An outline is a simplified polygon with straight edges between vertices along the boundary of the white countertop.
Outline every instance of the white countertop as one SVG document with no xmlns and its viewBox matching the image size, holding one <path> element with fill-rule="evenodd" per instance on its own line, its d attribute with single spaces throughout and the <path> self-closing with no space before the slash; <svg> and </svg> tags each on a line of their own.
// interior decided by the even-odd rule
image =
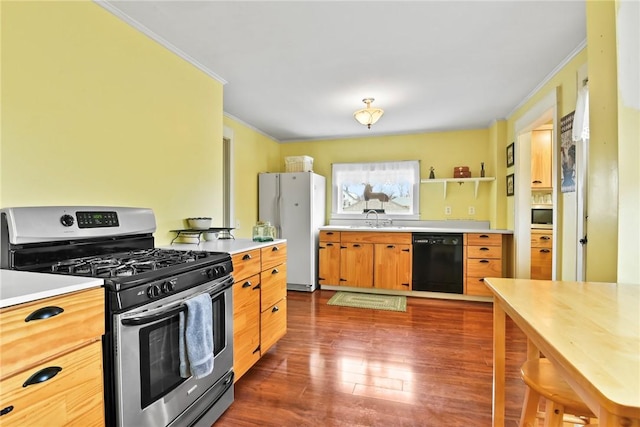
<svg viewBox="0 0 640 427">
<path fill-rule="evenodd" d="M 3 308 L 32 301 L 73 292 L 97 287 L 101 287 L 104 283 L 102 279 L 53 274 L 26 272 L 2 269 L 0 272 L 0 308 Z"/>
<path fill-rule="evenodd" d="M 371 232 L 405 232 L 428 233 L 475 233 L 498 234 L 513 234 L 513 230 L 497 229 L 465 228 L 453 227 L 423 227 L 401 226 L 387 226 L 379 227 L 342 225 L 329 225 L 320 227 L 319 230 L 332 231 L 354 231 L 358 232 L 362 231 Z"/>
<path fill-rule="evenodd" d="M 169 246 L 164 246 L 167 248 L 181 250 L 198 250 L 218 252 L 226 252 L 232 255 L 238 253 L 261 248 L 272 245 L 286 243 L 286 239 L 276 239 L 272 241 L 260 242 L 256 242 L 249 239 L 222 239 L 209 241 L 202 240 L 199 244 L 195 243 L 174 243 Z"/>
</svg>

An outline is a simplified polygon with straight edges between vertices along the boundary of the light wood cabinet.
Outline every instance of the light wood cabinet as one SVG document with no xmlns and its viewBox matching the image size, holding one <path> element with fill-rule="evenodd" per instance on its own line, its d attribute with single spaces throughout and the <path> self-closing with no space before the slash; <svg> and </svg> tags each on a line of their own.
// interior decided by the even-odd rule
<svg viewBox="0 0 640 427">
<path fill-rule="evenodd" d="M 393 244 L 379 243 L 374 245 L 374 288 L 387 289 L 411 291 L 411 285 L 412 246 L 409 244 Z"/>
<path fill-rule="evenodd" d="M 532 188 L 552 188 L 552 130 L 533 130 L 531 136 L 531 172 Z"/>
<path fill-rule="evenodd" d="M 287 331 L 286 280 L 287 268 L 286 264 L 287 250 L 286 244 L 275 244 L 258 249 L 239 253 L 232 256 L 235 283 L 233 288 L 234 302 L 234 369 L 236 381 L 250 369 Z"/>
<path fill-rule="evenodd" d="M 503 261 L 504 255 L 503 235 L 495 233 L 468 233 L 464 235 L 465 254 L 465 267 L 464 292 L 466 295 L 481 296 L 492 296 L 491 292 L 484 283 L 484 277 L 504 277 L 504 265 Z"/>
<path fill-rule="evenodd" d="M 340 285 L 356 287 L 370 288 L 373 287 L 373 244 L 369 243 L 364 243 L 342 242 L 340 256 Z"/>
<path fill-rule="evenodd" d="M 318 269 L 318 284 L 323 285 L 340 285 L 340 232 L 322 230 L 319 234 Z"/>
<path fill-rule="evenodd" d="M 320 232 L 319 257 L 319 284 L 336 285 L 365 288 L 373 288 L 397 290 L 410 290 L 411 286 L 412 254 L 411 233 L 349 231 L 337 232 L 324 230 Z M 339 244 L 339 257 L 334 254 L 336 244 Z M 336 283 L 336 271 L 338 279 Z"/>
<path fill-rule="evenodd" d="M 553 242 L 552 230 L 545 230 L 535 229 L 531 231 L 531 263 L 530 278 L 540 280 L 551 280 L 552 276 Z"/>
<path fill-rule="evenodd" d="M 104 333 L 104 289 L 96 288 L 14 306 L 0 310 L 0 408 L 4 410 L 1 421 L 3 426 L 45 425 L 50 426 L 74 425 L 91 426 L 104 426 L 103 370 L 101 337 Z M 31 377 L 39 379 L 29 384 Z M 39 319 L 26 321 L 35 317 Z"/>
</svg>

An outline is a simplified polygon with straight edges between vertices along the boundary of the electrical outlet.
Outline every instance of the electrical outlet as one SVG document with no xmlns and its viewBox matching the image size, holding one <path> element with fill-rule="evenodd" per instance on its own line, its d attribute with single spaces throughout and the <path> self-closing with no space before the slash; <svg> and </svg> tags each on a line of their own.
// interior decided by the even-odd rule
<svg viewBox="0 0 640 427">
<path fill-rule="evenodd" d="M 451 212 L 451 207 L 449 206 L 445 206 L 445 215 L 451 215 L 452 211 Z"/>
<path fill-rule="evenodd" d="M 468 214 L 471 215 L 475 215 L 475 207 L 473 206 L 469 206 L 468 210 Z"/>
</svg>

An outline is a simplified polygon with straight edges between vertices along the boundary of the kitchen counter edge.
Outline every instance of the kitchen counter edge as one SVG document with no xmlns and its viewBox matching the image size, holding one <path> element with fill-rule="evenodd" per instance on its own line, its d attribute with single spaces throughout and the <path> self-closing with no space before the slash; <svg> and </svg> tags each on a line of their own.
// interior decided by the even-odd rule
<svg viewBox="0 0 640 427">
<path fill-rule="evenodd" d="M 104 282 L 102 279 L 53 274 L 0 269 L 0 309 L 2 309 L 16 305 L 74 292 L 103 286 Z"/>
<path fill-rule="evenodd" d="M 431 227 L 412 227 L 408 226 L 394 227 L 386 227 L 346 226 L 337 226 L 327 225 L 327 226 L 318 227 L 320 231 L 361 232 L 386 232 L 405 233 L 409 232 L 414 233 L 453 233 L 506 234 L 513 234 L 513 230 L 499 229 L 488 229 L 466 228 L 453 228 Z"/>
</svg>

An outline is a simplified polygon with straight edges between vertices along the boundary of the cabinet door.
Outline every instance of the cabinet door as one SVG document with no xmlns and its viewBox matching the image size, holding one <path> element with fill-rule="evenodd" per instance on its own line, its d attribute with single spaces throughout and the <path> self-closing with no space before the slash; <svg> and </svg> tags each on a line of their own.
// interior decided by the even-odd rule
<svg viewBox="0 0 640 427">
<path fill-rule="evenodd" d="M 410 286 L 411 280 L 410 276 L 411 256 L 411 249 L 410 245 L 387 244 L 376 244 L 374 248 L 374 287 L 383 289 L 406 290 L 411 290 Z"/>
<path fill-rule="evenodd" d="M 320 242 L 319 247 L 319 255 L 318 266 L 319 270 L 318 275 L 318 283 L 321 285 L 337 285 L 341 284 L 340 279 L 340 243 L 334 242 Z"/>
<path fill-rule="evenodd" d="M 552 157 L 552 130 L 540 130 L 538 131 L 532 131 L 531 140 L 531 172 L 532 188 L 548 188 L 552 187 L 551 169 Z"/>
<path fill-rule="evenodd" d="M 281 338 L 286 334 L 287 328 L 287 299 L 285 297 L 271 306 L 261 314 L 261 354 L 263 355 Z"/>
<path fill-rule="evenodd" d="M 552 276 L 552 249 L 546 248 L 537 248 L 531 247 L 531 265 L 530 278 L 537 280 L 550 280 Z"/>
<path fill-rule="evenodd" d="M 258 274 L 246 279 L 235 283 L 233 288 L 234 322 L 234 369 L 236 381 L 254 364 L 259 360 L 260 354 L 260 276 Z"/>
<path fill-rule="evenodd" d="M 373 287 L 373 244 L 365 243 L 344 243 L 341 245 L 340 260 L 340 285 L 358 287 Z"/>
</svg>

